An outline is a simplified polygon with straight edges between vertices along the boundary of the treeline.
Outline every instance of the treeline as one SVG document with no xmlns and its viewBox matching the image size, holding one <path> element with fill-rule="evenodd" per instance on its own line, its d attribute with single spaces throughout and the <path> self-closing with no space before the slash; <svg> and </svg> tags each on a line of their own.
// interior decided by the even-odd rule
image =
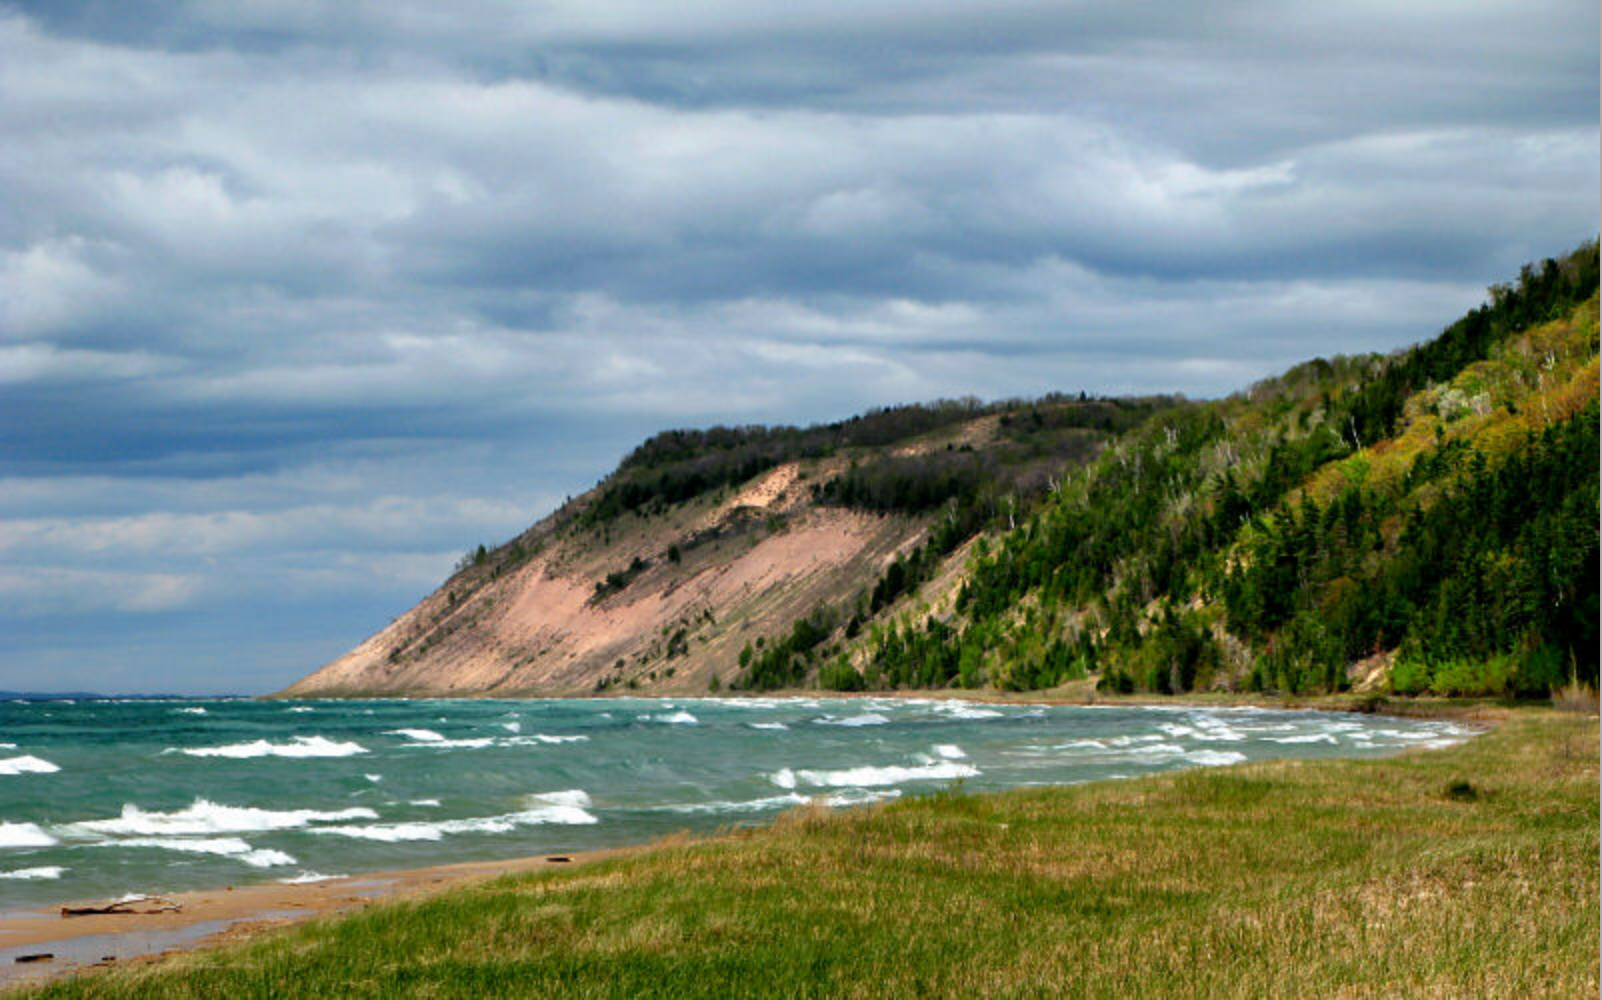
<svg viewBox="0 0 1602 1000">
<path fill-rule="evenodd" d="M 1007 470 L 1008 490 L 1029 479 L 1027 463 L 1054 464 L 1086 458 L 1101 439 L 1136 425 L 1157 410 L 1177 404 L 1178 398 L 1100 399 L 1053 394 L 1034 401 L 1009 400 L 985 405 L 975 398 L 876 409 L 846 420 L 800 428 L 791 426 L 748 426 L 666 431 L 648 439 L 627 456 L 582 514 L 583 523 L 596 526 L 628 513 L 655 513 L 705 493 L 744 482 L 785 462 L 825 457 L 846 448 L 880 449 L 986 415 L 998 415 L 1006 432 L 999 448 L 986 448 L 989 458 L 977 459 L 972 452 L 940 463 L 910 462 L 892 476 L 904 491 L 899 502 L 915 506 L 888 506 L 882 494 L 889 483 L 879 472 L 865 470 L 862 475 L 873 482 L 864 489 L 876 496 L 866 509 L 927 510 L 965 491 L 996 481 L 998 470 Z M 841 484 L 846 492 L 856 491 L 863 483 Z M 1046 477 L 1034 476 L 1035 493 Z M 943 476 L 942 483 L 925 482 Z M 842 497 L 828 502 L 849 503 Z"/>
</svg>

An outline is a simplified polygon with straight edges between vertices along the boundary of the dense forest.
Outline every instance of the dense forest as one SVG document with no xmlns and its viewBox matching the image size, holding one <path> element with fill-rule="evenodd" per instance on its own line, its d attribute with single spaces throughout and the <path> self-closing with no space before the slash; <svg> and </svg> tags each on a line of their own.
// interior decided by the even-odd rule
<svg viewBox="0 0 1602 1000">
<path fill-rule="evenodd" d="M 1564 257 L 1533 265 L 1435 338 L 1394 355 L 1318 359 L 1225 400 L 1070 401 L 997 407 L 1003 430 L 994 449 L 877 456 L 813 487 L 819 503 L 925 515 L 931 524 L 924 543 L 897 559 L 851 603 L 814 609 L 783 635 L 749 645 L 736 686 L 765 690 L 815 682 L 836 689 L 990 685 L 1033 690 L 1092 675 L 1105 690 L 1171 692 L 1223 686 L 1301 692 L 1345 689 L 1368 668 L 1389 669 L 1387 688 L 1400 693 L 1540 694 L 1568 677 L 1597 681 L 1598 562 L 1597 247 L 1591 243 Z M 666 434 L 642 447 L 615 488 L 671 493 L 674 477 L 704 466 L 706 477 L 749 475 L 782 455 L 934 428 L 953 411 L 944 405 L 881 413 L 825 428 Z M 964 561 L 950 598 L 920 592 L 952 558 Z"/>
</svg>

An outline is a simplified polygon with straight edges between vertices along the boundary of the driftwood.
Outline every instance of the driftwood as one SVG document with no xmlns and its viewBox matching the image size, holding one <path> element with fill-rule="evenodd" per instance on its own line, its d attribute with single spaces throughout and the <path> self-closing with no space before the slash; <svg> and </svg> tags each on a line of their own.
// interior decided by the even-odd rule
<svg viewBox="0 0 1602 1000">
<path fill-rule="evenodd" d="M 144 915 L 169 912 L 182 912 L 182 905 L 174 901 L 158 896 L 147 896 L 115 901 L 104 904 L 93 904 L 74 906 L 65 905 L 60 908 L 61 916 L 68 917 L 95 915 Z"/>
</svg>

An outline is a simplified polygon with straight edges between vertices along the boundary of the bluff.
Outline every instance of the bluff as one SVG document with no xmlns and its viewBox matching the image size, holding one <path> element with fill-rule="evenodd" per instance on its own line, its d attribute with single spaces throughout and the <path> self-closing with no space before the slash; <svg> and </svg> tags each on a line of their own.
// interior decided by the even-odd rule
<svg viewBox="0 0 1602 1000">
<path fill-rule="evenodd" d="M 698 692 L 718 689 L 972 687 L 1035 689 L 1090 683 L 1114 692 L 1222 689 L 1538 694 L 1571 676 L 1596 682 L 1598 666 L 1598 249 L 1591 245 L 1530 267 L 1431 339 L 1388 354 L 1315 359 L 1221 400 L 1049 398 L 984 405 L 972 400 L 881 410 L 827 426 L 669 431 L 642 444 L 606 480 L 507 543 L 474 551 L 438 591 L 354 650 L 283 692 L 287 695 Z"/>
</svg>

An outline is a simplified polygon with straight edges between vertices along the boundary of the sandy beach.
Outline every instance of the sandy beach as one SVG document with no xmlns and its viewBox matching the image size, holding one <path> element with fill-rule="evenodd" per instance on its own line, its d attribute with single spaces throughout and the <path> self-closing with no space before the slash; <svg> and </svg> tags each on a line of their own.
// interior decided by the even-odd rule
<svg viewBox="0 0 1602 1000">
<path fill-rule="evenodd" d="M 510 874 L 568 867 L 643 849 L 636 847 L 463 863 L 393 871 L 372 872 L 302 884 L 267 883 L 153 896 L 121 913 L 64 916 L 60 908 L 0 911 L 0 990 L 102 968 L 156 960 L 164 954 L 213 945 L 323 915 L 357 910 L 380 900 L 422 896 L 467 882 Z M 64 908 L 108 904 L 111 900 L 87 900 L 61 904 Z"/>
</svg>

